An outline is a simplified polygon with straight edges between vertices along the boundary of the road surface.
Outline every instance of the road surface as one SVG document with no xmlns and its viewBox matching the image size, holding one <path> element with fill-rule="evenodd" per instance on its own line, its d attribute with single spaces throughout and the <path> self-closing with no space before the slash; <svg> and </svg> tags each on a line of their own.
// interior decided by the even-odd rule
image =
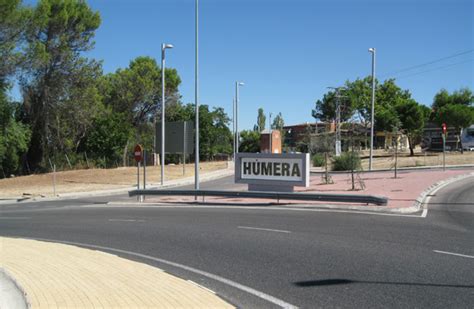
<svg viewBox="0 0 474 309">
<path fill-rule="evenodd" d="M 244 308 L 269 308 L 285 306 L 297 306 L 303 308 L 378 308 L 382 307 L 401 308 L 472 308 L 474 299 L 474 179 L 468 178 L 441 189 L 431 198 L 427 218 L 415 216 L 381 215 L 268 207 L 247 208 L 231 206 L 219 207 L 113 206 L 104 204 L 110 197 L 5 205 L 0 205 L 0 235 L 70 242 L 105 251 L 160 267 L 175 275 L 195 281 L 215 291 L 227 301 Z M 205 186 L 228 190 L 231 184 L 222 180 L 209 183 Z M 112 199 L 123 200 L 126 196 L 117 196 Z"/>
</svg>

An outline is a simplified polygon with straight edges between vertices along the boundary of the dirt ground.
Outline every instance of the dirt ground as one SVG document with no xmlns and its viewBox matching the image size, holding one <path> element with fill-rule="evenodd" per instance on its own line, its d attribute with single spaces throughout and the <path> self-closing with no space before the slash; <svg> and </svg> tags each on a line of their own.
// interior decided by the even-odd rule
<svg viewBox="0 0 474 309">
<path fill-rule="evenodd" d="M 412 158 L 409 154 L 403 153 L 398 157 L 397 164 L 398 167 L 432 166 L 441 165 L 443 164 L 443 153 L 416 153 Z M 464 152 L 464 155 L 458 152 L 448 153 L 446 155 L 446 165 L 453 165 L 474 164 L 474 152 Z M 377 153 L 372 164 L 374 169 L 384 169 L 393 168 L 395 163 L 394 155 L 386 153 L 384 154 Z M 369 159 L 367 158 L 362 160 L 362 166 L 364 170 L 368 170 Z"/>
<path fill-rule="evenodd" d="M 76 192 L 95 191 L 125 188 L 133 186 L 136 186 L 137 176 L 137 167 L 123 167 L 114 169 L 95 169 L 75 170 L 60 172 L 56 172 L 56 194 Z M 3 199 L 22 196 L 53 196 L 53 173 L 32 175 L 5 179 L 0 179 L 0 199 Z M 170 180 L 181 178 L 194 176 L 194 164 L 186 164 L 185 171 L 185 175 L 183 175 L 183 165 L 166 165 L 165 170 L 165 179 Z M 160 166 L 147 166 L 147 184 L 158 184 L 161 180 Z M 201 172 L 204 173 L 227 168 L 227 162 L 221 161 L 219 162 L 202 162 L 200 165 Z M 144 178 L 140 169 L 140 182 Z"/>
</svg>

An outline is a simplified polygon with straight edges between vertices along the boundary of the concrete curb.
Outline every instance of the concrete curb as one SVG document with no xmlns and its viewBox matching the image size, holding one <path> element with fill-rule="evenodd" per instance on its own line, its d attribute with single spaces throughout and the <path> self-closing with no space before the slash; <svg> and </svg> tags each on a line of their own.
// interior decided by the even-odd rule
<svg viewBox="0 0 474 309">
<path fill-rule="evenodd" d="M 369 206 L 347 205 L 342 206 L 338 205 L 330 204 L 310 205 L 306 204 L 294 204 L 290 205 L 283 203 L 253 203 L 249 204 L 239 203 L 235 203 L 189 202 L 163 202 L 159 203 L 153 202 L 144 202 L 140 203 L 136 202 L 109 202 L 105 205 L 113 207 L 150 207 L 195 208 L 224 208 L 233 209 L 231 208 L 263 209 L 267 208 L 270 209 L 289 210 L 293 209 L 300 210 L 327 210 L 350 211 L 369 212 L 391 214 L 411 214 L 419 211 L 419 209 L 412 207 L 397 207 L 389 208 L 386 206 Z"/>
<path fill-rule="evenodd" d="M 106 196 L 118 194 L 125 194 L 132 190 L 136 190 L 136 186 L 131 187 L 127 187 L 116 189 L 105 190 L 86 192 L 75 192 L 60 194 L 56 197 L 38 197 L 28 198 L 23 196 L 21 197 L 13 198 L 10 200 L 0 200 L 0 205 L 5 204 L 9 204 L 29 202 L 48 201 L 52 201 L 85 197 L 102 196 Z M 230 163 L 228 168 L 214 171 L 200 175 L 200 181 L 209 181 L 232 175 L 235 172 L 233 167 Z M 163 187 L 159 184 L 150 183 L 146 186 L 149 188 L 157 189 L 164 188 L 169 188 L 192 184 L 194 183 L 194 176 L 190 177 L 168 181 Z"/>
<path fill-rule="evenodd" d="M 23 309 L 30 308 L 30 305 L 26 297 L 26 293 L 24 291 L 8 272 L 4 269 L 0 267 L 0 308 L 12 308 Z"/>
<path fill-rule="evenodd" d="M 426 207 L 427 202 L 432 194 L 444 187 L 457 181 L 459 181 L 470 177 L 474 177 L 474 172 L 471 173 L 455 176 L 450 178 L 439 181 L 435 183 L 423 191 L 415 201 L 413 204 L 414 205 L 410 208 L 416 208 L 417 210 L 418 211 L 427 209 L 427 205 Z"/>
</svg>

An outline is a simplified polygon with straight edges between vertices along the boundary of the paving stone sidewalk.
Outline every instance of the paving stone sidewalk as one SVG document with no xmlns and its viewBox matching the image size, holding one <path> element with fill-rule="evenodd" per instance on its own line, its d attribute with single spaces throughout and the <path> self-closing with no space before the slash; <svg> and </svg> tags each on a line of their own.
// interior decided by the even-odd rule
<svg viewBox="0 0 474 309">
<path fill-rule="evenodd" d="M 32 240 L 0 237 L 0 267 L 5 269 L 23 290 L 31 308 L 234 308 L 211 292 L 192 283 L 168 274 L 155 267 L 118 257 L 114 255 L 94 250 L 85 249 L 69 245 Z"/>
<path fill-rule="evenodd" d="M 355 175 L 356 183 L 356 190 L 352 190 L 351 173 L 339 173 L 331 175 L 333 184 L 324 184 L 322 178 L 322 174 L 316 175 L 312 174 L 309 188 L 295 187 L 296 192 L 319 193 L 352 194 L 366 194 L 371 195 L 384 196 L 389 199 L 387 206 L 380 206 L 381 209 L 408 208 L 414 206 L 415 202 L 422 192 L 438 182 L 443 180 L 462 175 L 474 174 L 474 169 L 467 168 L 456 170 L 423 170 L 405 171 L 399 174 L 395 180 L 393 172 L 360 173 Z M 238 204 L 260 204 L 277 203 L 275 199 L 226 198 L 224 197 L 206 197 L 204 202 L 219 204 L 219 203 Z M 194 197 L 167 196 L 157 197 L 150 196 L 146 198 L 146 202 L 151 203 L 190 203 L 194 201 Z M 279 204 L 300 205 L 317 205 L 328 204 L 328 202 L 283 200 Z M 341 207 L 357 205 L 358 204 L 336 203 L 330 203 Z M 237 184 L 234 189 L 239 190 L 247 190 L 245 185 Z M 365 186 L 361 190 L 361 182 Z M 198 201 L 202 202 L 201 197 Z"/>
</svg>

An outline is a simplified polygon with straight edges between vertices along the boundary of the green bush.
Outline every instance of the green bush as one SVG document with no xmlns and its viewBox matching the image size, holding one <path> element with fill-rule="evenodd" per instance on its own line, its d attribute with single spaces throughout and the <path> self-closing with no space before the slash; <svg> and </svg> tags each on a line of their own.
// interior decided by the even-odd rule
<svg viewBox="0 0 474 309">
<path fill-rule="evenodd" d="M 312 160 L 313 166 L 316 167 L 320 167 L 325 165 L 325 159 L 323 154 L 318 153 L 314 155 L 313 154 Z"/>
<path fill-rule="evenodd" d="M 361 168 L 361 160 L 358 154 L 356 153 L 348 152 L 344 152 L 346 153 L 342 153 L 339 157 L 334 157 L 333 168 L 334 171 L 345 171 L 352 170 L 352 169 L 356 170 Z"/>
</svg>

